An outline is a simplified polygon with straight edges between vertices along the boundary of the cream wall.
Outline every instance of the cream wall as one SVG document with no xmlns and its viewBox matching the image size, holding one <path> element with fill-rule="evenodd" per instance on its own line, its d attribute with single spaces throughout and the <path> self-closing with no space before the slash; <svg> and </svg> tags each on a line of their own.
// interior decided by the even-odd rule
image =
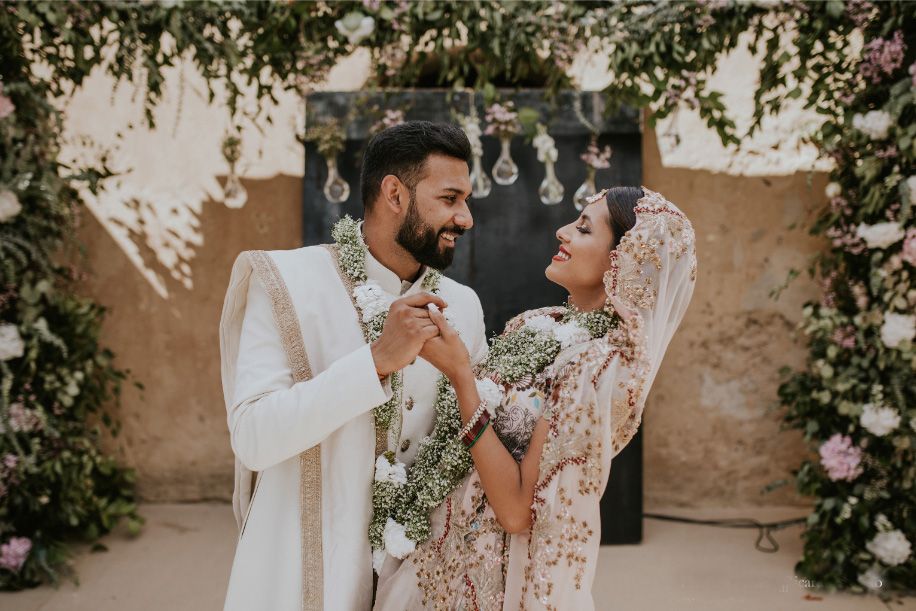
<svg viewBox="0 0 916 611">
<path fill-rule="evenodd" d="M 218 149 L 227 121 L 222 109 L 208 107 L 192 69 L 184 68 L 185 94 L 179 105 L 180 68 L 172 73 L 156 131 L 135 128 L 122 139 L 116 157 L 127 173 L 100 198 L 89 197 L 78 236 L 87 246 L 86 268 L 92 271 L 84 292 L 109 308 L 102 339 L 146 389 L 125 388 L 121 410 L 122 434 L 107 444 L 139 472 L 139 493 L 146 500 L 230 499 L 232 483 L 232 460 L 219 377 L 217 324 L 232 261 L 240 250 L 290 248 L 300 245 L 302 151 L 290 134 L 302 110 L 294 96 L 282 95 L 274 123 L 262 136 L 247 128 L 242 166 L 250 201 L 240 210 L 229 209 L 219 201 L 226 168 Z M 768 297 L 769 290 L 782 282 L 790 266 L 801 268 L 820 245 L 801 230 L 787 227 L 804 219 L 810 205 L 823 199 L 824 174 L 809 174 L 815 155 L 797 142 L 799 133 L 813 118 L 794 109 L 738 153 L 726 151 L 689 112 L 658 126 L 658 133 L 680 130 L 680 146 L 648 129 L 644 131 L 644 184 L 665 194 L 685 210 L 697 230 L 700 266 L 697 289 L 681 331 L 675 336 L 649 399 L 645 420 L 645 477 L 646 505 L 737 505 L 799 502 L 787 489 L 762 498 L 758 489 L 795 467 L 805 452 L 799 434 L 779 432 L 775 405 L 778 367 L 803 362 L 805 350 L 791 343 L 790 333 L 800 314 L 800 304 L 814 292 L 803 280 L 794 283 L 777 303 Z M 97 74 L 66 104 L 68 134 L 91 134 L 102 146 L 115 141 L 115 133 L 141 116 L 126 85 L 111 95 L 111 83 Z M 724 61 L 716 77 L 736 108 L 747 114 L 749 57 L 738 53 Z M 365 57 L 354 57 L 334 69 L 328 90 L 358 89 L 366 75 Z M 576 75 L 584 87 L 599 87 L 607 79 L 594 57 L 579 60 Z M 86 154 L 73 145 L 64 152 L 70 156 Z"/>
</svg>

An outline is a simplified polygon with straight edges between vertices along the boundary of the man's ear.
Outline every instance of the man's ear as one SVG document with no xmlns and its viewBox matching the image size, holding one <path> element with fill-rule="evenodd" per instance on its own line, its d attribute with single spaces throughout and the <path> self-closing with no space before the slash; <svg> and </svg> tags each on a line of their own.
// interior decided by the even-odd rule
<svg viewBox="0 0 916 611">
<path fill-rule="evenodd" d="M 402 194 L 403 184 L 396 176 L 389 174 L 384 177 L 381 183 L 380 196 L 380 204 L 396 214 L 401 214 L 404 210 L 405 201 L 402 205 L 401 192 Z"/>
</svg>

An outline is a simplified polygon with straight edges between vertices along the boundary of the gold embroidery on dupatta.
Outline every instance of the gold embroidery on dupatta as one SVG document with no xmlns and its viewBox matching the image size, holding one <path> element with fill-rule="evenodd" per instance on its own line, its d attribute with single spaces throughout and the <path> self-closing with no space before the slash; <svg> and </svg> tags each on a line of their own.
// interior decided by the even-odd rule
<svg viewBox="0 0 916 611">
<path fill-rule="evenodd" d="M 321 611 L 323 607 L 323 562 L 321 508 L 321 463 L 320 444 L 299 454 L 299 475 L 302 587 L 301 607 L 303 611 Z M 282 342 L 293 375 L 294 383 L 312 378 L 312 374 L 297 316 L 287 288 L 273 259 L 264 251 L 249 251 L 249 259 L 255 272 L 271 299 L 273 316 L 279 330 Z"/>
</svg>

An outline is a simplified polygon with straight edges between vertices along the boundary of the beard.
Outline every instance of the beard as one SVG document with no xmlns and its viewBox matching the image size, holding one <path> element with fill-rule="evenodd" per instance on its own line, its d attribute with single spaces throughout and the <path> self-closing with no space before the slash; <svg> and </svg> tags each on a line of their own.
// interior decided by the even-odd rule
<svg viewBox="0 0 916 611">
<path fill-rule="evenodd" d="M 454 255 L 454 247 L 440 246 L 440 234 L 447 231 L 459 235 L 464 234 L 464 229 L 459 227 L 442 228 L 439 232 L 426 223 L 419 213 L 416 206 L 415 193 L 411 192 L 406 216 L 396 236 L 396 242 L 408 252 L 421 264 L 439 270 L 447 268 L 452 262 Z"/>
</svg>

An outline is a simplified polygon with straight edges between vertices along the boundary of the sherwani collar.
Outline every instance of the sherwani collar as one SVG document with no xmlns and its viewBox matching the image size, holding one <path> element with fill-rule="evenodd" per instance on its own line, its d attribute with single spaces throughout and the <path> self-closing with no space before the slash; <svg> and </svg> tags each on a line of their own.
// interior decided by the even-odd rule
<svg viewBox="0 0 916 611">
<path fill-rule="evenodd" d="M 367 246 L 365 247 L 366 257 L 365 261 L 367 277 L 375 281 L 387 292 L 396 296 L 403 296 L 409 293 L 414 293 L 420 291 L 425 277 L 432 269 L 425 265 L 421 266 L 420 274 L 414 282 L 402 281 L 397 274 L 388 268 L 372 255 Z M 363 235 L 362 231 L 363 221 L 359 221 L 359 226 L 361 240 Z"/>
</svg>

